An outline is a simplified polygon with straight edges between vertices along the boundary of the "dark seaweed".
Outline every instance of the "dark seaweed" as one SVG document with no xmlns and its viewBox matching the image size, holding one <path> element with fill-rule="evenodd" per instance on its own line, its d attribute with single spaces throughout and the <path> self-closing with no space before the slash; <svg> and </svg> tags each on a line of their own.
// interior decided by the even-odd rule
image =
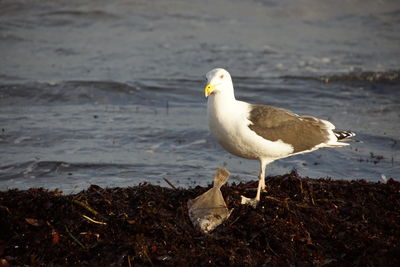
<svg viewBox="0 0 400 267">
<path fill-rule="evenodd" d="M 400 266 L 400 183 L 390 178 L 386 184 L 361 181 L 341 181 L 326 179 L 300 178 L 295 171 L 286 175 L 267 178 L 268 192 L 263 194 L 261 202 L 256 209 L 240 205 L 240 195 L 254 196 L 256 183 L 240 183 L 222 187 L 222 192 L 229 208 L 235 208 L 229 219 L 210 234 L 204 235 L 194 229 L 188 217 L 187 200 L 196 197 L 208 189 L 200 187 L 189 189 L 172 189 L 146 184 L 125 188 L 102 188 L 95 185 L 75 195 L 62 195 L 60 191 L 51 191 L 33 188 L 25 191 L 11 190 L 0 193 L 0 266 L 28 265 L 37 266 L 68 266 L 85 265 L 92 266 L 197 265 L 284 266 L 292 265 L 299 266 Z"/>
</svg>

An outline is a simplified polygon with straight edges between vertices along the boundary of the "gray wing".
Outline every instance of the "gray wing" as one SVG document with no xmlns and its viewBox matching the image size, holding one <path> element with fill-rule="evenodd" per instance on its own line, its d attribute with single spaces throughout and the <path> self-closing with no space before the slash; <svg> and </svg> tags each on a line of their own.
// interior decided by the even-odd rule
<svg viewBox="0 0 400 267">
<path fill-rule="evenodd" d="M 329 141 L 329 134 L 327 126 L 322 120 L 309 116 L 300 116 L 284 109 L 271 106 L 259 105 L 251 105 L 249 119 L 252 123 L 248 127 L 262 137 L 268 140 L 273 141 L 281 140 L 286 143 L 291 144 L 294 148 L 293 153 L 309 150 L 320 144 Z"/>
</svg>

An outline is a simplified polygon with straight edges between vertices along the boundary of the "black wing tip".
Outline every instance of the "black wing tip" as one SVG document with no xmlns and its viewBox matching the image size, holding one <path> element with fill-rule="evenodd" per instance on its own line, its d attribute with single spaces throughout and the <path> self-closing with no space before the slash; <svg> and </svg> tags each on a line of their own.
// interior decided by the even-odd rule
<svg viewBox="0 0 400 267">
<path fill-rule="evenodd" d="M 356 135 L 354 132 L 350 131 L 341 131 L 335 130 L 333 131 L 338 140 L 340 140 L 353 137 Z"/>
</svg>

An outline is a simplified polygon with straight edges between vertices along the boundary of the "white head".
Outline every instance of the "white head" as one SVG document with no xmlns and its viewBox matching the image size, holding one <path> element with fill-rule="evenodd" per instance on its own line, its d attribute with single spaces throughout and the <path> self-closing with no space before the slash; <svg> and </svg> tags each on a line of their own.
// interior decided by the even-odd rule
<svg viewBox="0 0 400 267">
<path fill-rule="evenodd" d="M 205 94 L 205 98 L 212 94 L 229 94 L 233 96 L 234 98 L 233 86 L 231 77 L 229 73 L 229 72 L 224 69 L 220 68 L 215 68 L 207 73 L 206 75 L 207 79 L 207 84 L 204 89 Z"/>
</svg>

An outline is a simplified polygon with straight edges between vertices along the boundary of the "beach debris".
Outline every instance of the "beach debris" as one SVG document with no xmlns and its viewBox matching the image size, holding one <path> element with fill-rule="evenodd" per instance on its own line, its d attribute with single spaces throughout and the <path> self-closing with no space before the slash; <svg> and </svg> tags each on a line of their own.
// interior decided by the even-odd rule
<svg viewBox="0 0 400 267">
<path fill-rule="evenodd" d="M 177 190 L 177 189 L 167 178 L 163 178 L 166 183 L 172 188 L 175 190 Z"/>
<path fill-rule="evenodd" d="M 30 218 L 25 218 L 25 221 L 31 225 L 34 226 L 38 227 L 42 225 L 42 224 L 38 219 Z"/>
<path fill-rule="evenodd" d="M 229 217 L 233 209 L 229 210 L 228 209 L 221 192 L 220 189 L 226 182 L 228 179 L 230 174 L 229 171 L 224 168 L 218 168 L 214 176 L 214 182 L 213 187 L 206 192 L 199 196 L 194 199 L 192 199 L 187 202 L 189 212 L 189 216 L 194 226 L 204 233 L 208 233 L 215 229 L 219 225 Z"/>
<path fill-rule="evenodd" d="M 106 225 L 108 223 L 97 221 L 85 215 L 82 215 L 84 218 L 91 222 L 98 224 Z"/>
<path fill-rule="evenodd" d="M 254 192 L 258 181 L 225 184 L 221 189 L 225 201 L 229 209 L 234 209 L 229 218 L 209 234 L 205 234 L 194 227 L 188 215 L 187 205 L 188 199 L 201 195 L 212 187 L 179 188 L 175 189 L 146 183 L 131 187 L 103 188 L 93 185 L 86 190 L 73 194 L 61 194 L 59 190 L 48 190 L 41 188 L 33 188 L 26 190 L 12 189 L 0 192 L 0 266 L 110 266 L 150 266 L 221 265 L 278 266 L 300 265 L 307 266 L 400 266 L 400 179 L 387 174 L 387 183 L 358 180 L 343 180 L 303 178 L 294 171 L 283 175 L 266 177 L 269 193 L 264 195 L 256 209 L 240 203 L 240 196 Z M 98 212 L 97 216 L 72 200 L 78 200 Z M 108 223 L 103 225 L 90 222 L 82 217 L 83 213 L 94 220 Z"/>
<path fill-rule="evenodd" d="M 96 216 L 100 214 L 95 210 L 88 205 L 90 204 L 74 199 L 73 202 L 79 205 L 84 208 L 90 212 L 94 215 Z"/>
<path fill-rule="evenodd" d="M 59 243 L 59 241 L 60 238 L 58 232 L 54 229 L 52 229 L 51 234 L 51 242 L 54 246 L 55 245 Z"/>
<path fill-rule="evenodd" d="M 84 249 L 86 249 L 86 247 L 74 236 L 73 235 L 69 230 L 66 225 L 64 225 L 65 229 L 68 234 L 72 239 L 74 241 Z"/>
</svg>

